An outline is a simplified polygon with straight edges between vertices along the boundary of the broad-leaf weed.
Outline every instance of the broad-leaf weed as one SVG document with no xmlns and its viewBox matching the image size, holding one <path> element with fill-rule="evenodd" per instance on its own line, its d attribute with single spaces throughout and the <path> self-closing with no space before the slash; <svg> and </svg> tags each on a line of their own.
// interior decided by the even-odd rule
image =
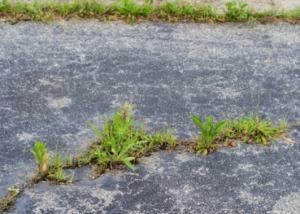
<svg viewBox="0 0 300 214">
<path fill-rule="evenodd" d="M 207 117 L 206 121 L 204 123 L 198 116 L 194 115 L 190 115 L 193 121 L 198 127 L 201 131 L 201 134 L 197 143 L 196 150 L 197 150 L 197 154 L 201 154 L 206 155 L 210 152 L 214 150 L 217 145 L 215 142 L 214 142 L 218 135 L 220 134 L 227 123 L 227 121 L 222 121 L 216 124 L 214 124 L 212 116 Z"/>
</svg>

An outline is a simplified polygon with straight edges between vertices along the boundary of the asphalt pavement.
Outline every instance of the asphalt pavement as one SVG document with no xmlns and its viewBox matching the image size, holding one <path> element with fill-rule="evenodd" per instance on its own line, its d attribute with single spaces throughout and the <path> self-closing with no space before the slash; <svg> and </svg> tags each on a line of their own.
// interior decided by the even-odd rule
<svg viewBox="0 0 300 214">
<path fill-rule="evenodd" d="M 257 113 L 263 117 L 275 121 L 285 117 L 289 122 L 299 122 L 300 78 L 300 25 L 278 24 L 270 25 L 222 24 L 181 24 L 141 23 L 133 26 L 117 22 L 104 23 L 96 21 L 74 21 L 47 24 L 26 22 L 14 25 L 0 24 L 0 198 L 5 196 L 9 187 L 21 184 L 35 169 L 35 162 L 29 151 L 37 140 L 45 141 L 52 152 L 57 147 L 67 155 L 76 153 L 84 148 L 96 137 L 85 122 L 89 121 L 101 126 L 110 115 L 127 100 L 136 104 L 135 114 L 138 120 L 145 122 L 149 131 L 171 127 L 179 139 L 195 137 L 198 131 L 188 116 L 193 113 L 203 117 L 213 115 L 218 120 Z M 89 180 L 89 166 L 75 171 L 75 175 L 83 179 L 79 182 L 66 186 L 56 186 L 43 182 L 28 188 L 18 199 L 14 207 L 9 213 L 175 213 L 299 213 L 300 185 L 300 127 L 289 128 L 287 135 L 295 142 L 276 141 L 269 147 L 239 144 L 236 148 L 222 149 L 204 158 L 192 154 L 159 152 L 143 160 L 134 172 L 127 170 L 108 173 L 95 180 Z"/>
</svg>

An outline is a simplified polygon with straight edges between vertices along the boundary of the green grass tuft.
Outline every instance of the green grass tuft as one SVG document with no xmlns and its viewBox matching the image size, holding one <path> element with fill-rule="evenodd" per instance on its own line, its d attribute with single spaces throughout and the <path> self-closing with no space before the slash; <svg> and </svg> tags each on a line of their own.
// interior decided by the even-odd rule
<svg viewBox="0 0 300 214">
<path fill-rule="evenodd" d="M 200 118 L 195 115 L 192 115 L 191 117 L 193 121 L 198 127 L 201 131 L 201 134 L 199 139 L 197 142 L 196 150 L 198 155 L 199 154 L 206 155 L 214 150 L 217 145 L 215 141 L 220 134 L 227 123 L 227 121 L 222 121 L 216 124 L 214 124 L 212 116 L 207 117 L 206 121 L 205 122 Z"/>
<path fill-rule="evenodd" d="M 287 129 L 288 125 L 285 120 L 281 120 L 277 125 L 273 124 L 270 120 L 265 120 L 256 115 L 251 115 L 247 118 L 237 118 L 233 120 L 225 120 L 218 123 L 214 125 L 212 116 L 207 117 L 206 122 L 202 121 L 198 116 L 192 115 L 192 119 L 194 123 L 198 126 L 201 131 L 201 136 L 200 134 L 199 139 L 196 143 L 196 150 L 197 154 L 201 154 L 206 155 L 211 152 L 215 150 L 217 146 L 225 143 L 231 141 L 238 141 L 240 140 L 245 143 L 252 143 L 259 144 L 268 145 L 271 140 L 273 140 L 280 135 Z"/>
<path fill-rule="evenodd" d="M 166 132 L 158 132 L 153 135 L 147 134 L 142 126 L 136 126 L 136 121 L 133 115 L 133 111 L 134 105 L 129 103 L 125 103 L 111 118 L 104 126 L 102 131 L 92 123 L 87 123 L 95 132 L 99 138 L 99 143 L 92 145 L 87 154 L 78 159 L 84 165 L 93 162 L 97 163 L 98 167 L 98 173 L 102 173 L 105 169 L 110 168 L 124 164 L 129 168 L 133 170 L 135 169 L 134 164 L 136 159 L 146 153 L 155 148 L 168 147 L 176 147 L 176 139 L 169 128 Z"/>
<path fill-rule="evenodd" d="M 278 125 L 274 125 L 270 120 L 265 120 L 256 115 L 251 115 L 247 118 L 240 118 L 230 121 L 226 130 L 226 138 L 235 139 L 241 139 L 243 142 L 248 143 L 256 143 L 261 144 L 268 145 L 270 140 L 274 140 L 276 136 L 280 135 L 281 134 L 286 130 L 287 126 L 287 122 L 283 119 Z"/>
<path fill-rule="evenodd" d="M 237 1 L 233 1 L 226 3 L 226 8 L 225 12 L 226 18 L 227 19 L 230 21 L 243 21 L 248 20 L 251 15 L 252 15 L 252 12 L 249 8 L 248 10 L 248 5 L 241 0 L 235 0 Z"/>
<path fill-rule="evenodd" d="M 44 143 L 40 141 L 36 141 L 38 142 L 35 142 L 34 149 L 32 149 L 30 150 L 34 157 L 38 165 L 38 170 L 41 175 L 45 175 L 48 169 L 49 159 L 49 154 L 47 150 L 47 145 Z"/>
<path fill-rule="evenodd" d="M 51 159 L 48 157 L 50 156 L 47 150 L 47 144 L 40 141 L 36 141 L 33 149 L 30 150 L 34 157 L 38 165 L 38 169 L 37 174 L 35 178 L 35 180 L 48 180 L 52 182 L 57 184 L 66 183 L 72 183 L 73 177 L 73 175 L 67 176 L 64 174 L 63 170 L 62 155 L 56 151 Z"/>
</svg>

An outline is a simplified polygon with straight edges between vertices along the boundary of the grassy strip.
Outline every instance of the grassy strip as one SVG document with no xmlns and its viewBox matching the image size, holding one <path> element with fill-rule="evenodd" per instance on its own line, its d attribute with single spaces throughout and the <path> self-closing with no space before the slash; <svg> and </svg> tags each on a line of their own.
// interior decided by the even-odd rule
<svg viewBox="0 0 300 214">
<path fill-rule="evenodd" d="M 39 141 L 35 142 L 34 148 L 30 150 L 34 157 L 37 163 L 37 168 L 36 175 L 19 189 L 15 188 L 10 188 L 6 198 L 0 200 L 0 213 L 12 206 L 20 192 L 24 191 L 26 187 L 44 180 L 56 184 L 69 184 L 73 182 L 74 174 L 66 176 L 63 170 L 67 168 L 76 168 L 93 163 L 93 178 L 97 178 L 103 173 L 108 170 L 116 169 L 124 169 L 126 166 L 132 170 L 136 169 L 134 165 L 140 157 L 148 155 L 155 151 L 165 149 L 172 149 L 178 146 L 183 146 L 186 151 L 193 152 L 204 155 L 204 156 L 214 151 L 221 146 L 235 146 L 237 140 L 246 143 L 254 143 L 268 145 L 269 141 L 273 140 L 285 131 L 288 127 L 287 122 L 282 121 L 276 125 L 268 120 L 264 120 L 257 116 L 251 115 L 247 118 L 239 118 L 232 120 L 224 120 L 214 124 L 212 115 L 203 120 L 195 115 L 191 115 L 193 122 L 197 125 L 201 132 L 196 141 L 178 141 L 170 129 L 164 132 L 160 131 L 153 134 L 147 134 L 142 126 L 137 126 L 136 121 L 133 115 L 134 104 L 125 103 L 111 118 L 104 126 L 102 130 L 98 129 L 94 124 L 88 123 L 100 140 L 93 144 L 82 154 L 64 159 L 60 153 L 56 151 L 51 158 L 48 152 L 46 144 Z"/>
<path fill-rule="evenodd" d="M 8 0 L 3 0 L 0 4 L 0 18 L 4 18 L 5 20 L 14 22 L 21 21 L 38 21 L 47 22 L 55 20 L 67 20 L 72 18 L 108 20 L 125 20 L 126 22 L 133 23 L 144 20 L 151 21 L 186 22 L 232 22 L 236 21 L 243 22 L 262 22 L 260 23 L 279 21 L 291 22 L 296 23 L 300 21 L 300 8 L 289 11 L 279 11 L 270 10 L 262 12 L 256 12 L 248 8 L 248 5 L 241 0 L 228 2 L 223 13 L 218 13 L 216 8 L 208 4 L 202 5 L 194 3 L 188 3 L 177 0 L 173 1 L 168 1 L 161 3 L 152 3 L 146 0 L 142 3 L 138 3 L 133 0 L 119 0 L 111 4 L 106 4 L 93 0 L 78 0 L 72 3 L 38 2 L 33 3 L 17 2 L 13 3 Z"/>
</svg>

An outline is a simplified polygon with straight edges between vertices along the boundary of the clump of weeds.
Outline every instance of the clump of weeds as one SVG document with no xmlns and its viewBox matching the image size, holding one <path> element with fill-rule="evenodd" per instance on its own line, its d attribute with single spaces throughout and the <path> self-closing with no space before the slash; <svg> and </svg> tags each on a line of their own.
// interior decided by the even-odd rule
<svg viewBox="0 0 300 214">
<path fill-rule="evenodd" d="M 101 130 L 92 123 L 87 123 L 96 133 L 99 139 L 99 143 L 93 144 L 87 153 L 78 158 L 78 161 L 83 165 L 91 163 L 96 163 L 98 167 L 97 166 L 96 174 L 102 174 L 106 169 L 121 168 L 125 168 L 122 166 L 126 166 L 132 170 L 136 170 L 134 164 L 137 158 L 157 148 L 176 147 L 176 139 L 169 128 L 167 132 L 158 132 L 153 135 L 147 134 L 142 124 L 140 127 L 136 125 L 136 121 L 133 115 L 134 104 L 125 103 L 111 118 L 104 126 L 102 130 Z"/>
<path fill-rule="evenodd" d="M 50 159 L 46 144 L 40 141 L 36 141 L 34 148 L 31 152 L 35 158 L 38 165 L 38 172 L 35 180 L 47 180 L 56 184 L 72 183 L 74 174 L 66 176 L 63 171 L 64 168 L 75 168 L 90 164 L 95 164 L 94 177 L 97 177 L 104 172 L 115 168 L 122 169 L 127 166 L 130 170 L 135 170 L 135 165 L 136 159 L 155 150 L 161 149 L 174 148 L 177 144 L 176 138 L 170 129 L 164 132 L 160 131 L 153 134 L 147 134 L 143 125 L 138 126 L 135 118 L 133 114 L 134 105 L 126 102 L 104 125 L 102 129 L 100 129 L 92 123 L 87 123 L 95 132 L 98 137 L 98 141 L 90 146 L 84 153 L 71 157 L 66 158 L 66 160 L 62 160 L 62 155 L 56 151 Z"/>
<path fill-rule="evenodd" d="M 268 120 L 263 119 L 257 115 L 251 115 L 247 118 L 238 118 L 231 120 L 225 120 L 218 123 L 214 124 L 212 116 L 207 117 L 205 122 L 195 115 L 191 115 L 192 119 L 194 123 L 198 126 L 201 131 L 201 134 L 198 139 L 196 143 L 196 150 L 197 154 L 207 155 L 209 153 L 215 150 L 218 145 L 236 145 L 235 141 L 241 141 L 245 143 L 254 144 L 258 144 L 269 145 L 270 141 L 274 140 L 277 137 L 284 133 L 288 126 L 286 120 L 281 120 L 277 125 Z"/>
<path fill-rule="evenodd" d="M 273 124 L 270 120 L 265 120 L 257 115 L 251 115 L 247 118 L 238 118 L 230 121 L 226 130 L 224 138 L 237 139 L 241 140 L 246 143 L 254 143 L 268 145 L 271 140 L 273 140 L 287 129 L 288 125 L 285 120 L 281 120 L 277 125 Z"/>
<path fill-rule="evenodd" d="M 225 9 L 226 18 L 231 21 L 243 21 L 248 19 L 251 15 L 252 12 L 249 8 L 248 10 L 248 5 L 242 0 L 236 0 L 234 1 L 233 1 L 226 3 L 226 11 Z"/>
<path fill-rule="evenodd" d="M 74 173 L 70 175 L 65 175 L 65 173 L 63 171 L 64 163 L 62 159 L 62 154 L 57 151 L 56 151 L 53 156 L 50 162 L 47 178 L 54 182 L 58 184 L 69 183 L 73 183 Z"/>
<path fill-rule="evenodd" d="M 212 116 L 207 117 L 206 121 L 203 121 L 202 119 L 195 115 L 191 115 L 191 117 L 193 121 L 198 127 L 201 131 L 201 135 L 196 143 L 196 150 L 197 154 L 201 154 L 205 156 L 206 155 L 211 152 L 214 151 L 217 145 L 216 140 L 217 138 L 220 134 L 227 123 L 227 121 L 222 121 L 216 124 L 214 124 Z"/>
<path fill-rule="evenodd" d="M 130 23 L 134 23 L 136 17 L 147 17 L 151 15 L 153 13 L 154 9 L 154 8 L 150 1 L 148 1 L 144 0 L 142 4 L 139 4 L 133 0 L 118 0 L 116 3 L 112 4 L 112 8 L 115 12 L 117 14 L 125 17 Z"/>
<path fill-rule="evenodd" d="M 40 141 L 36 141 L 38 142 L 35 142 L 34 149 L 30 150 L 34 157 L 38 165 L 37 176 L 33 179 L 38 180 L 46 180 L 56 184 L 68 183 L 72 183 L 73 177 L 73 175 L 67 176 L 64 174 L 63 170 L 62 155 L 56 151 L 51 159 L 48 157 L 50 156 L 47 150 L 47 144 Z"/>
<path fill-rule="evenodd" d="M 36 141 L 33 149 L 30 150 L 36 161 L 37 165 L 37 174 L 29 181 L 19 188 L 10 188 L 6 197 L 0 201 L 0 212 L 8 209 L 15 201 L 18 195 L 27 187 L 42 180 L 49 181 L 55 184 L 64 184 L 73 182 L 74 174 L 68 175 L 64 173 L 64 168 L 75 168 L 90 164 L 94 166 L 93 178 L 97 178 L 107 170 L 128 168 L 134 170 L 138 158 L 149 155 L 154 151 L 174 148 L 178 145 L 183 146 L 188 152 L 195 152 L 204 156 L 214 151 L 219 146 L 227 146 L 229 142 L 241 141 L 245 143 L 254 143 L 268 145 L 270 141 L 283 134 L 288 126 L 287 122 L 283 120 L 275 124 L 256 115 L 251 115 L 246 118 L 240 118 L 224 120 L 217 123 L 213 121 L 213 117 L 209 116 L 204 120 L 195 115 L 191 115 L 191 119 L 197 126 L 201 132 L 196 141 L 193 140 L 177 141 L 170 128 L 165 131 L 159 131 L 152 134 L 147 134 L 143 124 L 139 125 L 133 115 L 134 105 L 130 103 L 125 103 L 122 106 L 104 125 L 102 129 L 89 122 L 88 124 L 98 136 L 98 140 L 94 143 L 84 152 L 75 156 L 62 159 L 62 154 L 57 151 L 52 155 L 49 155 L 46 144 L 40 141 Z M 133 13 L 135 5 L 128 6 L 132 11 L 128 13 L 123 13 L 124 15 Z M 172 8 L 174 12 L 179 14 L 179 10 Z M 299 126 L 298 123 L 293 126 Z"/>
<path fill-rule="evenodd" d="M 149 143 L 150 148 L 158 147 L 161 148 L 170 149 L 176 147 L 177 143 L 177 139 L 176 138 L 173 134 L 172 130 L 169 127 L 165 132 L 161 131 L 156 132 L 150 139 L 150 145 Z"/>
</svg>

